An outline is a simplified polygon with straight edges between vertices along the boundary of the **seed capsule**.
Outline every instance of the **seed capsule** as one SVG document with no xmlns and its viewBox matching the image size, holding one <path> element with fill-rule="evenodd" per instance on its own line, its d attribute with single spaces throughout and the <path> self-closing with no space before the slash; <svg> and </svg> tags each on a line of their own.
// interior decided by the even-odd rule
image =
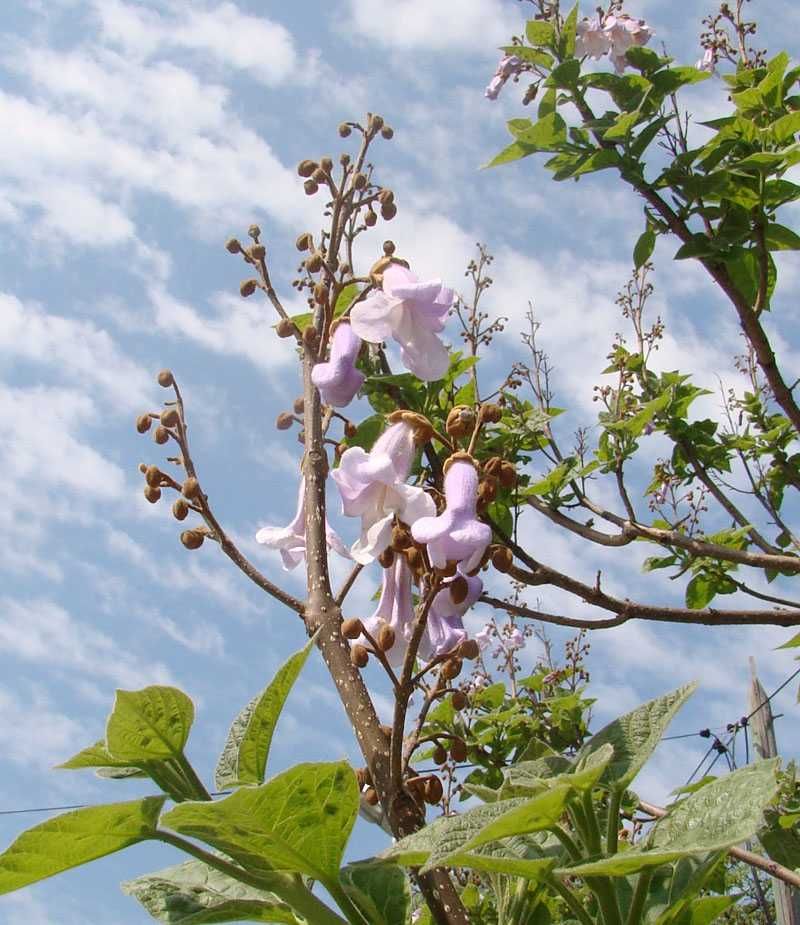
<svg viewBox="0 0 800 925">
<path fill-rule="evenodd" d="M 153 437 L 156 443 L 162 445 L 169 441 L 170 436 L 169 432 L 164 426 L 160 426 L 155 429 Z"/>
<path fill-rule="evenodd" d="M 356 618 L 350 618 L 343 621 L 341 628 L 342 635 L 346 638 L 352 640 L 356 639 L 362 635 L 363 631 L 363 625 L 360 619 Z"/>
<path fill-rule="evenodd" d="M 443 787 L 439 778 L 435 776 L 429 776 L 425 782 L 425 801 L 432 805 L 438 804 L 441 800 L 443 796 Z"/>
<path fill-rule="evenodd" d="M 342 122 L 338 128 L 338 133 L 340 137 L 344 138 L 349 137 L 352 131 L 351 127 L 346 123 Z"/>
<path fill-rule="evenodd" d="M 186 518 L 189 512 L 189 507 L 187 502 L 182 498 L 177 498 L 172 505 L 172 511 L 173 515 L 177 520 L 182 521 Z"/>
<path fill-rule="evenodd" d="M 447 759 L 447 752 L 445 748 L 440 745 L 437 745 L 432 754 L 432 758 L 435 763 L 440 766 L 446 763 Z"/>
<path fill-rule="evenodd" d="M 182 486 L 182 493 L 184 497 L 190 500 L 193 500 L 199 497 L 200 493 L 200 486 L 198 480 L 194 477 L 188 477 L 184 482 Z"/>
<path fill-rule="evenodd" d="M 455 679 L 461 672 L 463 664 L 461 658 L 454 656 L 445 661 L 440 669 L 440 674 L 442 678 L 449 681 Z"/>
<path fill-rule="evenodd" d="M 384 139 L 389 140 L 393 138 L 394 133 L 392 128 L 388 125 L 384 125 L 381 130 L 381 134 Z"/>
<path fill-rule="evenodd" d="M 513 565 L 513 555 L 510 549 L 504 546 L 495 546 L 492 552 L 491 559 L 493 566 L 502 573 L 507 573 Z"/>
<path fill-rule="evenodd" d="M 464 762 L 466 760 L 468 751 L 465 742 L 460 739 L 455 739 L 452 743 L 450 749 L 450 754 L 453 760 L 458 763 Z"/>
<path fill-rule="evenodd" d="M 460 711 L 467 707 L 468 699 L 465 693 L 460 690 L 456 690 L 452 696 L 452 703 L 455 710 Z"/>
<path fill-rule="evenodd" d="M 204 535 L 202 532 L 190 530 L 186 530 L 181 533 L 180 538 L 181 542 L 187 549 L 194 550 L 199 548 L 203 545 L 204 539 Z"/>
<path fill-rule="evenodd" d="M 305 159 L 298 164 L 297 171 L 299 175 L 304 178 L 310 177 L 318 165 L 313 160 Z"/>
<path fill-rule="evenodd" d="M 141 414 L 136 421 L 136 428 L 139 434 L 144 434 L 151 428 L 152 420 L 149 414 Z"/>
<path fill-rule="evenodd" d="M 351 647 L 351 663 L 357 668 L 362 669 L 367 666 L 369 659 L 369 653 L 365 647 L 357 644 Z"/>
<path fill-rule="evenodd" d="M 499 423 L 502 419 L 502 409 L 496 404 L 489 403 L 482 406 L 482 414 L 483 420 L 489 423 Z"/>
<path fill-rule="evenodd" d="M 312 178 L 308 178 L 304 183 L 304 190 L 307 195 L 313 195 L 317 193 L 319 188 L 318 183 Z"/>
<path fill-rule="evenodd" d="M 464 659 L 471 660 L 477 659 L 480 653 L 480 648 L 477 642 L 473 639 L 467 639 L 459 646 L 459 656 Z"/>
<path fill-rule="evenodd" d="M 306 232 L 299 235 L 296 241 L 296 250 L 303 251 L 309 250 L 313 243 L 313 240 L 311 234 Z"/>
</svg>

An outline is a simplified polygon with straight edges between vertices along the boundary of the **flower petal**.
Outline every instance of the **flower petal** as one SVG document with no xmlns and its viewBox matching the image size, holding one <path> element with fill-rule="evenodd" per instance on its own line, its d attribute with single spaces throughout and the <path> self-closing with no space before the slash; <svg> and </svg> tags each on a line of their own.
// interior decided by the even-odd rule
<svg viewBox="0 0 800 925">
<path fill-rule="evenodd" d="M 359 337 L 366 341 L 373 343 L 379 343 L 390 338 L 392 334 L 391 320 L 396 301 L 388 297 L 383 292 L 377 291 L 370 294 L 366 299 L 354 306 L 350 314 L 350 321 L 353 332 Z"/>
</svg>

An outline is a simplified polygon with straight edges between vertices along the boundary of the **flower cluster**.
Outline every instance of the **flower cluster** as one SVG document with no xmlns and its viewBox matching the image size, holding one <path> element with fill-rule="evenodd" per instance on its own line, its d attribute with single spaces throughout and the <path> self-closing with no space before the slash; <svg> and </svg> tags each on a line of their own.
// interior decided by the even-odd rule
<svg viewBox="0 0 800 925">
<path fill-rule="evenodd" d="M 505 84 L 511 77 L 519 74 L 522 69 L 522 61 L 517 55 L 505 55 L 500 59 L 495 72 L 490 82 L 485 89 L 485 98 L 492 100 L 496 100 Z"/>
<path fill-rule="evenodd" d="M 632 17 L 623 12 L 603 16 L 599 14 L 591 18 L 586 17 L 579 22 L 576 29 L 576 39 L 575 52 L 578 57 L 587 56 L 597 61 L 605 55 L 609 57 L 617 73 L 622 73 L 627 65 L 626 53 L 630 47 L 646 45 L 654 33 L 644 20 Z"/>
</svg>

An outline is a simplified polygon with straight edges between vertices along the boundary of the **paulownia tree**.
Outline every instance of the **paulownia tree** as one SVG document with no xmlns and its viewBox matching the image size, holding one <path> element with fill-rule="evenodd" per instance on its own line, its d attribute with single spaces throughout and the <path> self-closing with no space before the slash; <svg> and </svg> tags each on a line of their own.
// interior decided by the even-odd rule
<svg viewBox="0 0 800 925">
<path fill-rule="evenodd" d="M 378 114 L 338 126 L 348 151 L 299 163 L 305 193 L 322 200 L 322 228 L 297 237 L 301 266 L 293 287 L 308 298 L 308 312 L 291 317 L 273 283 L 269 255 L 258 226 L 225 246 L 249 268 L 241 296 L 263 295 L 276 316 L 275 332 L 298 357 L 303 393 L 277 420 L 279 430 L 297 429 L 301 447 L 296 515 L 288 526 L 263 528 L 256 540 L 280 552 L 286 568 L 305 567 L 306 594 L 294 596 L 247 558 L 217 516 L 190 447 L 187 409 L 173 372 L 161 371 L 157 381 L 170 393 L 162 410 L 141 414 L 136 427 L 166 449 L 168 464 L 142 465 L 148 502 L 170 495 L 187 551 L 214 545 L 266 594 L 295 613 L 308 641 L 235 719 L 217 766 L 215 788 L 231 792 L 215 801 L 184 755 L 194 710 L 188 696 L 168 686 L 118 692 L 103 739 L 72 757 L 64 768 L 97 768 L 106 777 L 148 776 L 162 795 L 71 812 L 27 831 L 0 858 L 0 892 L 9 891 L 149 838 L 172 845 L 192 860 L 124 885 L 158 920 L 175 923 L 242 921 L 405 925 L 407 921 L 529 923 L 710 922 L 737 900 L 720 876 L 729 855 L 800 886 L 795 781 L 765 760 L 683 793 L 667 811 L 639 800 L 629 788 L 692 687 L 688 685 L 648 703 L 588 736 L 584 635 L 569 644 L 563 665 L 546 655 L 525 678 L 517 656 L 535 622 L 595 631 L 636 619 L 684 624 L 793 626 L 800 620 L 790 587 L 800 567 L 791 496 L 800 485 L 796 383 L 774 352 L 775 251 L 799 249 L 800 239 L 777 215 L 800 191 L 785 174 L 800 158 L 800 69 L 749 48 L 754 27 L 742 17 L 742 0 L 708 19 L 698 67 L 679 66 L 647 46 L 652 31 L 614 1 L 585 18 L 548 0 L 536 0 L 525 34 L 508 45 L 485 95 L 494 99 L 509 79 L 530 81 L 523 102 L 538 100 L 537 117 L 511 120 L 512 143 L 491 162 L 496 166 L 545 151 L 556 181 L 609 169 L 643 202 L 645 223 L 618 303 L 633 335 L 612 343 L 594 431 L 583 429 L 569 450 L 559 433 L 548 362 L 534 314 L 522 339 L 529 354 L 498 381 L 487 382 L 479 361 L 505 323 L 484 309 L 492 257 L 483 246 L 466 268 L 469 291 L 460 296 L 439 280 L 419 280 L 392 240 L 376 246 L 371 228 L 397 214 L 394 192 L 381 184 L 375 146 L 393 132 Z M 720 419 L 693 417 L 692 403 L 704 393 L 687 372 L 656 368 L 663 323 L 645 317 L 654 272 L 650 261 L 657 238 L 676 239 L 678 260 L 695 260 L 727 300 L 743 331 L 745 390 L 727 390 Z M 269 749 L 282 704 L 314 647 L 328 667 L 364 759 L 359 769 L 342 762 L 303 764 L 266 779 Z M 597 576 L 561 571 L 519 539 L 522 518 L 542 517 L 586 543 L 622 548 L 638 542 L 656 547 L 646 569 L 669 569 L 685 584 L 685 607 L 614 597 Z M 681 105 L 681 89 L 706 78 L 724 68 L 723 116 L 695 127 Z M 342 867 L 343 852 L 359 809 L 395 838 L 382 857 Z M 327 523 L 326 509 L 339 498 L 344 515 L 360 521 L 360 538 L 348 549 Z M 351 614 L 348 595 L 357 581 L 380 586 L 373 615 Z M 379 672 L 393 694 L 393 723 L 381 725 L 372 696 Z M 480 601 L 497 615 L 471 640 L 462 617 Z M 334 589 L 329 569 L 330 552 L 353 560 L 347 581 Z M 567 593 L 577 610 L 566 614 L 547 610 L 547 587 Z M 736 847 L 760 832 L 769 857 Z M 664 455 L 653 458 L 646 438 L 656 433 Z M 545 596 L 538 608 L 524 600 L 529 587 Z M 736 607 L 710 605 L 735 593 Z M 427 825 L 427 807 L 441 807 L 440 816 Z M 465 660 L 477 666 L 460 682 Z"/>
</svg>

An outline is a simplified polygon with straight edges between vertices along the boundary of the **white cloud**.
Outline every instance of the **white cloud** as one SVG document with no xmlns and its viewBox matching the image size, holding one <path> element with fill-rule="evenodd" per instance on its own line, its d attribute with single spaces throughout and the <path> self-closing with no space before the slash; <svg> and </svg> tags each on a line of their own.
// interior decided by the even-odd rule
<svg viewBox="0 0 800 925">
<path fill-rule="evenodd" d="M 22 701 L 12 690 L 0 688 L 0 748 L 5 757 L 25 768 L 50 769 L 54 763 L 65 760 L 77 750 L 76 744 L 88 740 L 88 736 L 83 726 L 71 717 L 58 711 L 46 696 L 35 692 L 31 701 Z"/>
</svg>

